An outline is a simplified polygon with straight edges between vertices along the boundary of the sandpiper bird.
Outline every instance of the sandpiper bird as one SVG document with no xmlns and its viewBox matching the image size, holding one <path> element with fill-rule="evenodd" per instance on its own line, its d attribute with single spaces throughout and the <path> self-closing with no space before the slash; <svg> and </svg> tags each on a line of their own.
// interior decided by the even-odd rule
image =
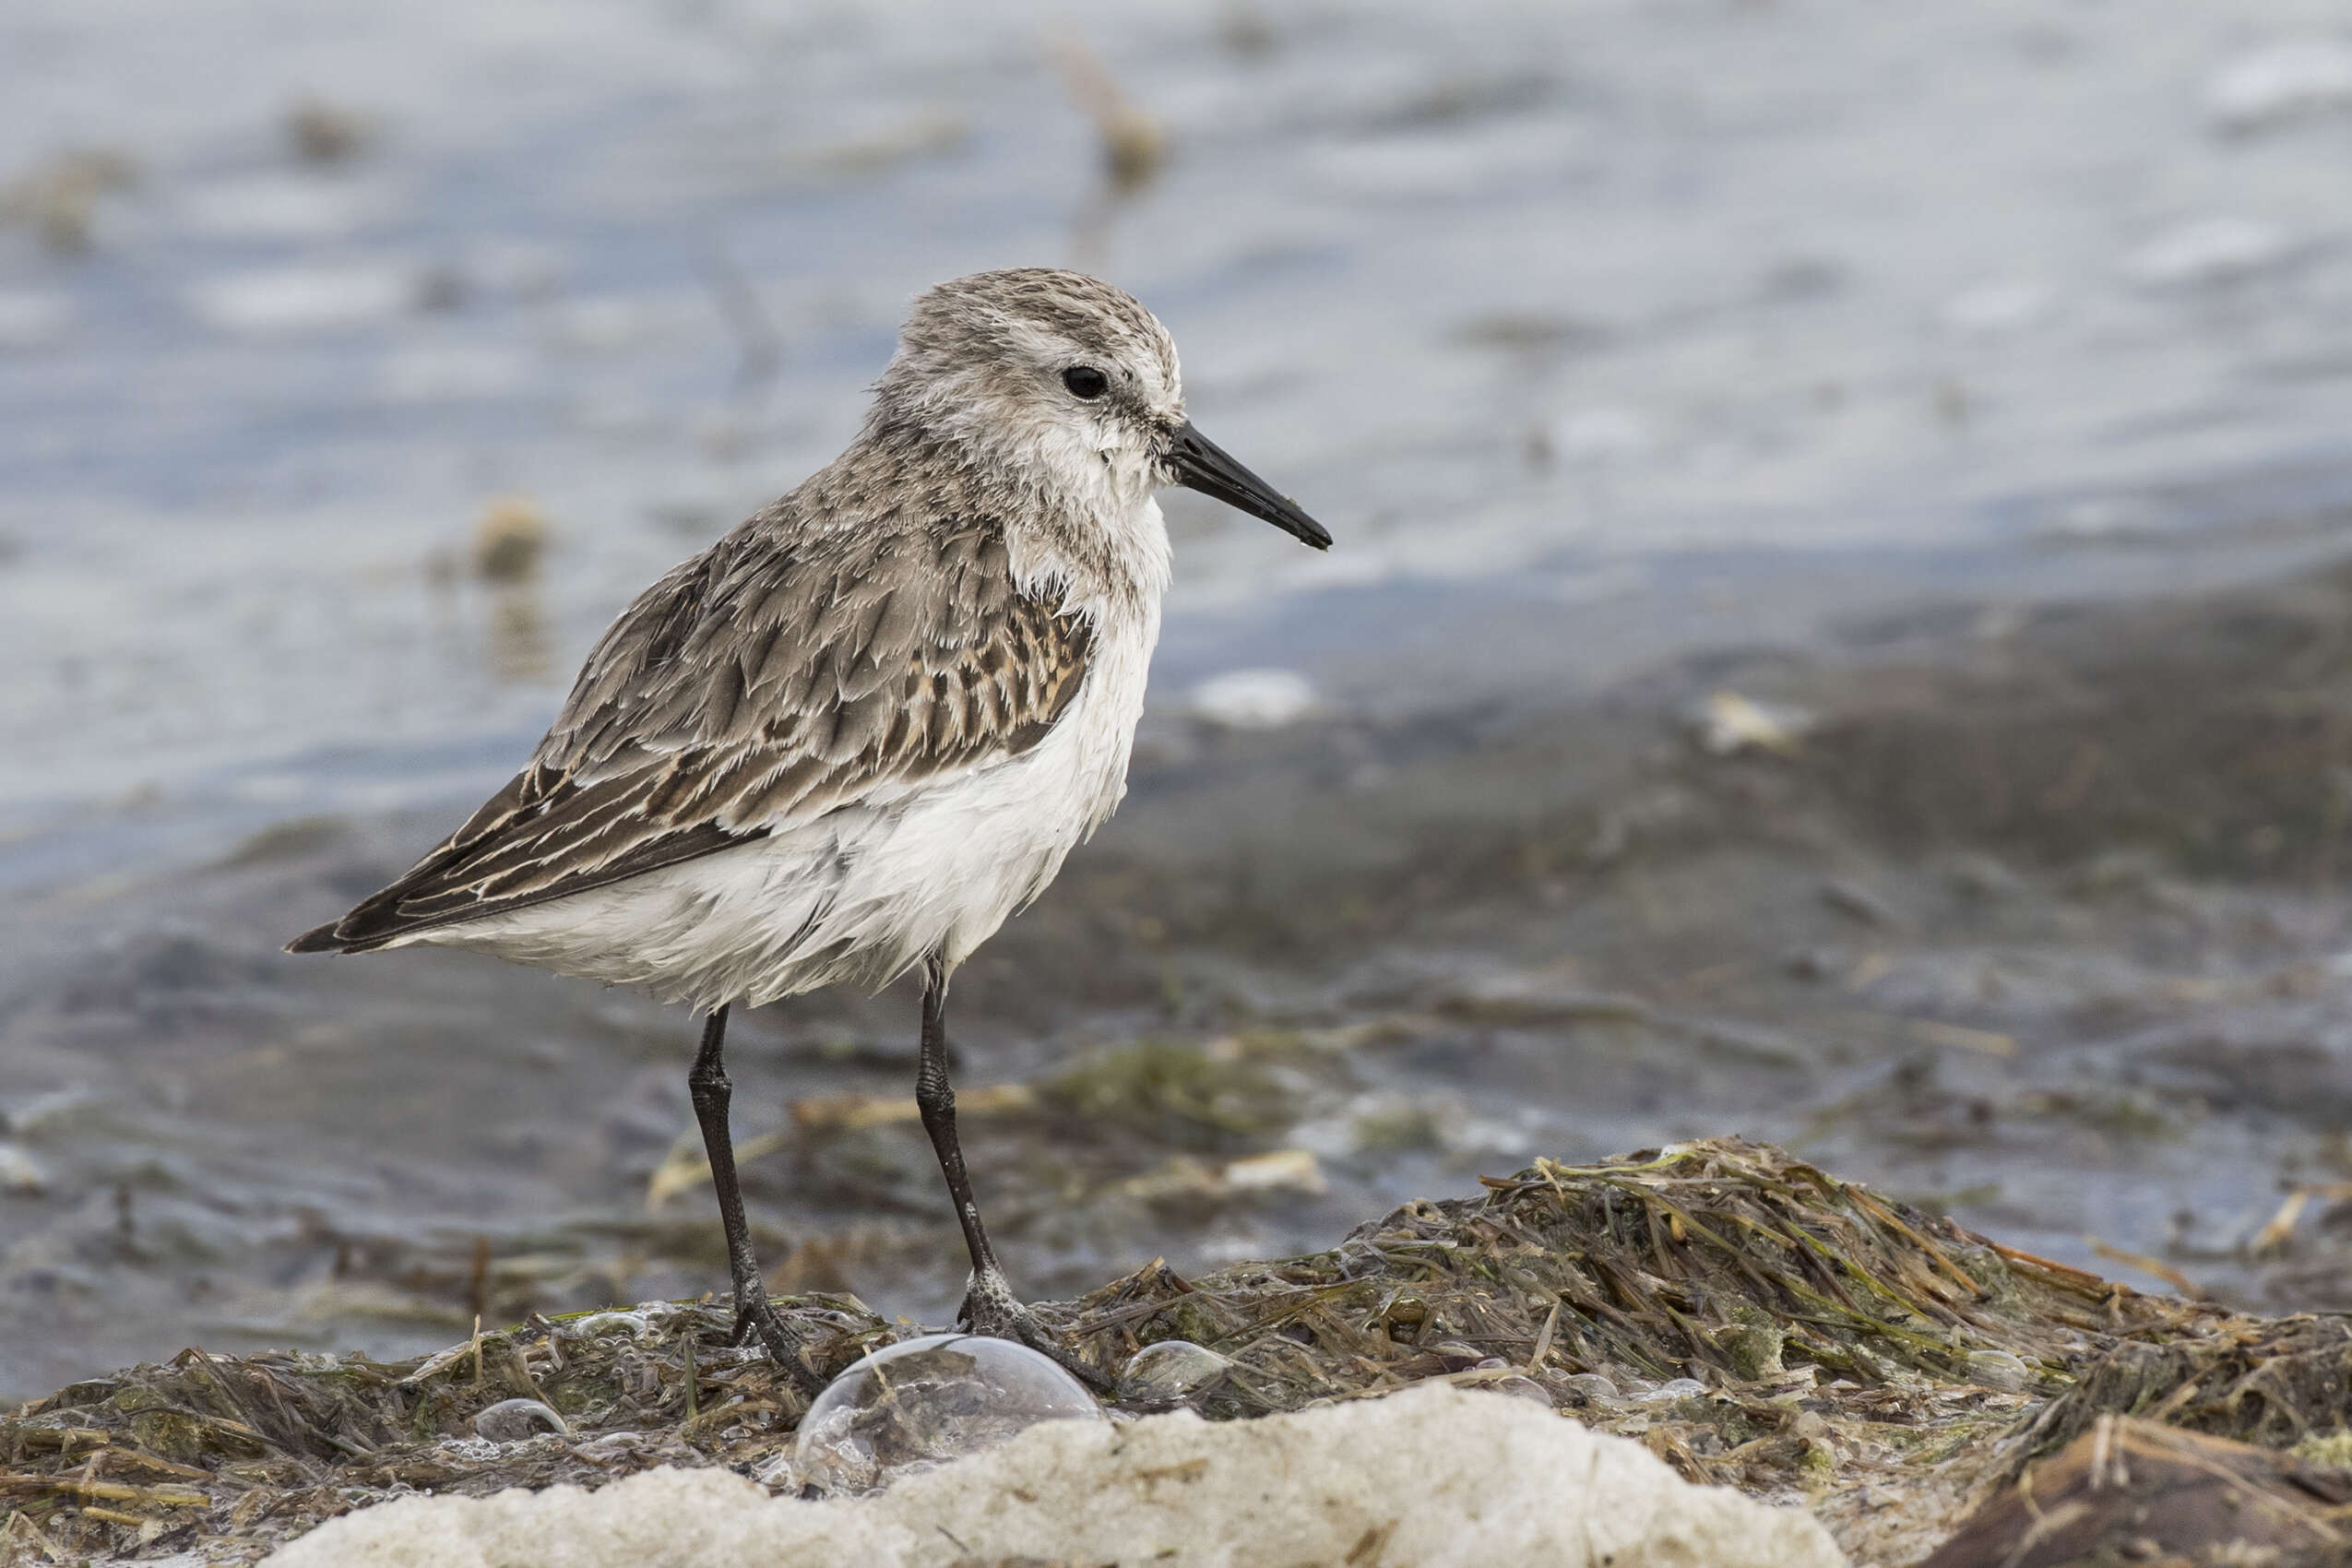
<svg viewBox="0 0 2352 1568">
<path fill-rule="evenodd" d="M 1215 496 L 1323 550 L 1328 532 L 1188 423 L 1173 340 L 1154 316 L 1121 290 L 1069 271 L 1012 268 L 941 283 L 917 300 L 858 439 L 832 463 L 645 591 L 600 639 L 552 727 L 517 778 L 398 881 L 289 945 L 296 953 L 443 944 L 647 991 L 708 1014 L 688 1082 L 726 1231 L 740 1341 L 754 1334 L 798 1383 L 814 1387 L 814 1370 L 765 1292 L 744 1218 L 731 1143 L 722 1041 L 729 1010 L 839 983 L 877 989 L 919 965 L 923 980 L 917 1099 L 970 1253 L 962 1325 L 1067 1357 L 1009 1288 L 980 1222 L 958 1144 L 945 1053 L 944 1003 L 956 967 L 1049 881 L 1121 799 L 1171 563 L 1156 490 L 1174 482 Z"/>
</svg>

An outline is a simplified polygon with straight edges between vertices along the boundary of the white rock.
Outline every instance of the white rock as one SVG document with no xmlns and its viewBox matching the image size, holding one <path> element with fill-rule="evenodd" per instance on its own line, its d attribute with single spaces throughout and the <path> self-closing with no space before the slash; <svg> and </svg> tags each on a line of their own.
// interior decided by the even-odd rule
<svg viewBox="0 0 2352 1568">
<path fill-rule="evenodd" d="M 2315 113 L 2352 108 L 2352 45 L 2330 37 L 2282 41 L 2243 54 L 2215 74 L 2206 89 L 2206 107 L 2216 127 L 2230 132 L 2252 131 Z"/>
<path fill-rule="evenodd" d="M 1303 675 L 1284 669 L 1230 671 L 1199 684 L 1192 695 L 1192 707 L 1198 716 L 1226 728 L 1239 730 L 1270 730 L 1289 726 L 1312 713 L 1318 705 L 1315 691 Z"/>
<path fill-rule="evenodd" d="M 1639 1444 L 1587 1430 L 1524 1398 L 1425 1384 L 1385 1399 L 1355 1401 L 1259 1420 L 1210 1424 L 1185 1411 L 1121 1425 L 1049 1421 L 995 1450 L 907 1479 L 877 1497 L 814 1502 L 773 1497 L 728 1470 L 656 1468 L 588 1493 L 569 1486 L 483 1498 L 404 1498 L 335 1519 L 267 1559 L 272 1568 L 703 1568 L 754 1562 L 771 1568 L 944 1568 L 958 1561 L 1025 1557 L 1092 1562 L 1151 1562 L 1166 1568 L 1264 1568 L 1350 1561 L 1447 1568 L 1540 1562 L 1631 1568 L 1835 1568 L 1846 1561 L 1819 1524 L 1800 1509 L 1769 1507 L 1728 1490 L 1693 1487 Z"/>
</svg>

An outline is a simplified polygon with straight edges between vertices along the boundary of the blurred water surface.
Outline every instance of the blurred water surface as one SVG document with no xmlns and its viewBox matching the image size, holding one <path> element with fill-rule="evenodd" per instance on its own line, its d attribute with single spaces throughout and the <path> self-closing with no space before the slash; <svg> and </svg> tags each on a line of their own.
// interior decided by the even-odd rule
<svg viewBox="0 0 2352 1568">
<path fill-rule="evenodd" d="M 1869 7 L 1742 0 L 1639 5 L 1025 7 L 595 3 L 323 5 L 291 0 L 23 1 L 0 17 L 0 136 L 17 221 L 0 236 L 0 636 L 8 639 L 0 810 L 19 835 L 123 798 L 247 801 L 279 812 L 447 793 L 540 723 L 587 641 L 633 589 L 839 448 L 909 295 L 935 279 L 993 264 L 1076 262 L 1128 284 L 1175 327 L 1200 422 L 1334 521 L 1346 541 L 1325 560 L 1182 495 L 1179 614 L 1392 578 L 1554 572 L 1564 598 L 1635 592 L 1693 546 L 1917 548 L 2033 535 L 2106 540 L 2195 528 L 2149 487 L 2214 470 L 2328 464 L 2352 403 L 2352 184 L 2336 14 L 2316 3 Z M 1166 135 L 1165 167 L 1123 195 L 1054 50 L 1083 50 Z M 525 594 L 457 581 L 484 505 L 510 493 L 545 512 L 553 549 Z M 80 208 L 85 249 L 43 243 L 42 203 Z"/>
<path fill-rule="evenodd" d="M 915 291 L 982 266 L 1077 264 L 1129 286 L 1175 330 L 1197 422 L 1334 527 L 1327 558 L 1189 494 L 1167 501 L 1180 561 L 1154 723 L 1179 740 L 1186 693 L 1237 666 L 1299 670 L 1332 712 L 1393 720 L 1498 692 L 1568 691 L 1677 652 L 1738 639 L 1812 646 L 1836 615 L 1926 593 L 2129 593 L 2246 576 L 2340 550 L 2352 489 L 2352 53 L 2337 7 L 2295 0 L 1854 7 L 1806 0 L 1073 7 L 552 0 L 366 6 L 303 0 L 16 0 L 0 16 L 0 883 L 11 894 L 0 1131 L 77 1126 L 0 1207 L 23 1313 L 150 1276 L 148 1296 L 84 1312 L 0 1368 L 5 1388 L 158 1344 L 188 1318 L 190 1270 L 282 1292 L 423 1217 L 541 1214 L 623 1156 L 659 1164 L 683 1096 L 614 1111 L 614 1085 L 674 1076 L 657 1015 L 497 973 L 399 1015 L 407 977 L 365 981 L 406 1052 L 327 1085 L 285 1075 L 251 1008 L 312 1041 L 350 998 L 331 979 L 285 980 L 270 948 L 499 780 L 543 724 L 586 644 L 636 588 L 839 449 Z M 494 1155 L 457 1124 L 338 1172 L 337 1155 L 492 1091 L 466 1032 L 483 1017 L 544 1017 L 499 1049 L 612 1054 Z M 185 1257 L 101 1258 L 120 1194 L 244 1194 L 184 1233 Z M 1493 1133 L 1465 1159 L 1547 1151 L 1562 1123 Z M 1286 1223 L 1327 1227 L 1367 1192 L 1432 1178 L 1426 1160 Z M 251 866 L 314 854 L 301 909 Z M 564 1117 L 600 1115 L 617 1142 L 563 1154 Z M 188 987 L 240 999 L 220 1015 L 146 1004 Z M 290 1319 L 239 1294 L 238 1332 L 282 1332 Z M 1114 96 L 1132 133 L 1113 171 L 1101 120 Z M 334 1175 L 307 1210 L 262 1194 Z M 1264 1247 L 1270 1232 L 1237 1220 L 1218 1246 Z M 1081 1272 L 1107 1248 L 1073 1240 L 1059 1256 Z"/>
</svg>

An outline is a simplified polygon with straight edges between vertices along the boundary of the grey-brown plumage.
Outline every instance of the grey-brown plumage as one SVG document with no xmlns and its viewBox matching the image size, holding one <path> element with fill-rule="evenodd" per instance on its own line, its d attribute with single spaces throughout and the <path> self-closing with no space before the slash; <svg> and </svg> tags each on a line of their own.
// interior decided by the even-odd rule
<svg viewBox="0 0 2352 1568">
<path fill-rule="evenodd" d="M 1087 619 L 1016 588 L 1001 522 L 990 517 L 894 519 L 860 529 L 795 528 L 792 512 L 811 500 L 792 495 L 647 589 L 599 641 L 561 714 L 523 772 L 402 877 L 342 917 L 295 940 L 291 951 L 370 951 L 409 932 L 527 907 L 738 845 L 873 794 L 1027 752 L 1045 736 L 1078 692 L 1093 635 Z"/>
<path fill-rule="evenodd" d="M 1168 540 L 1153 492 L 1176 481 L 1229 501 L 1322 548 L 1323 529 L 1190 427 L 1172 341 L 1144 307 L 1110 285 L 1073 273 L 1016 268 L 943 283 L 917 302 L 859 438 L 838 459 L 641 594 L 598 643 L 555 722 L 517 778 L 395 883 L 290 944 L 294 952 L 360 952 L 420 944 L 464 947 L 694 1004 L 711 1015 L 689 1083 L 726 1229 L 741 1324 L 805 1381 L 814 1372 L 761 1289 L 733 1169 L 722 1047 L 726 1009 L 837 983 L 879 985 L 918 965 L 926 976 L 919 1098 L 975 1268 L 962 1317 L 970 1327 L 1052 1346 L 1003 1281 L 965 1180 L 945 1073 L 943 999 L 955 966 L 1045 884 L 1120 798 L 1169 573 Z"/>
</svg>

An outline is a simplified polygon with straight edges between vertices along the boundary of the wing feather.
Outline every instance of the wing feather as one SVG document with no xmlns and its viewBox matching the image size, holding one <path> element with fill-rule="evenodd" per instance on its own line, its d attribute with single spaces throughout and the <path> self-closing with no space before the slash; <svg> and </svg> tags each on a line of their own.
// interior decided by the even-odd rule
<svg viewBox="0 0 2352 1568">
<path fill-rule="evenodd" d="M 1000 529 L 986 521 L 861 534 L 791 529 L 760 517 L 669 574 L 630 606 L 597 644 L 560 715 L 523 771 L 402 877 L 334 922 L 296 939 L 292 950 L 367 950 L 418 930 L 514 910 L 720 850 L 842 807 L 1021 754 L 1039 742 L 1070 706 L 1085 676 L 1093 638 L 1084 616 L 1018 591 Z"/>
</svg>

